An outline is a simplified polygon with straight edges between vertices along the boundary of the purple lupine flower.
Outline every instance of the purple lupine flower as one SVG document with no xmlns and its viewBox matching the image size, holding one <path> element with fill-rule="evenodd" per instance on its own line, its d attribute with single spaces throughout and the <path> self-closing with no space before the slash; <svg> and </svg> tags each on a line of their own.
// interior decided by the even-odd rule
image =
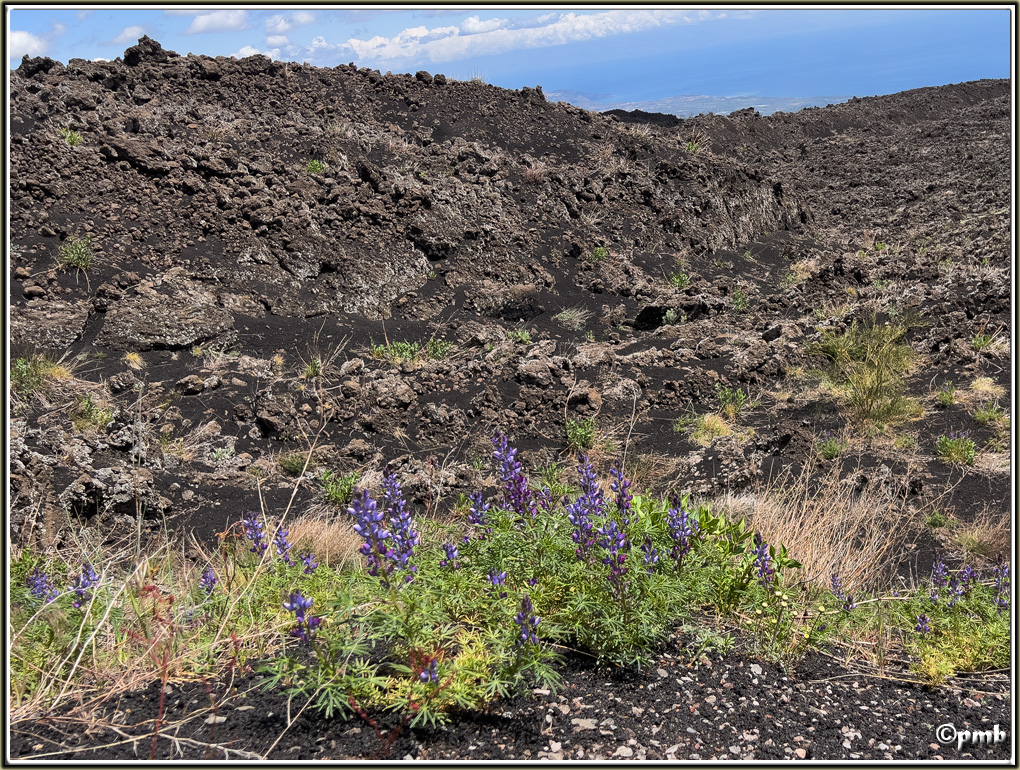
<svg viewBox="0 0 1020 770">
<path fill-rule="evenodd" d="M 43 599 L 47 603 L 54 601 L 59 595 L 59 591 L 54 587 L 49 576 L 38 567 L 36 567 L 28 578 L 27 582 L 32 596 Z"/>
<path fill-rule="evenodd" d="M 831 588 L 832 592 L 838 601 L 842 602 L 842 608 L 844 612 L 849 612 L 856 609 L 857 605 L 852 595 L 846 594 L 843 591 L 840 577 L 834 572 L 831 578 Z"/>
<path fill-rule="evenodd" d="M 626 552 L 628 545 L 626 536 L 615 520 L 611 520 L 597 531 L 602 537 L 598 544 L 607 551 L 607 555 L 602 559 L 602 563 L 610 566 L 608 578 L 614 589 L 614 593 L 618 594 L 622 593 L 626 586 L 623 578 L 629 570 L 625 565 L 626 559 Z"/>
<path fill-rule="evenodd" d="M 491 528 L 487 528 L 487 514 L 490 509 L 490 504 L 483 502 L 481 491 L 470 494 L 471 504 L 468 517 L 469 523 L 482 531 L 476 536 L 480 540 L 484 539 L 491 532 Z M 468 542 L 471 536 L 465 536 L 464 542 Z"/>
<path fill-rule="evenodd" d="M 314 554 L 308 552 L 304 552 L 298 556 L 304 566 L 303 573 L 306 574 L 313 574 L 319 565 L 314 559 Z"/>
<path fill-rule="evenodd" d="M 289 530 L 278 528 L 274 534 L 273 543 L 276 548 L 277 555 L 281 557 L 285 564 L 292 567 L 295 563 L 290 556 L 290 552 L 292 545 L 287 539 L 289 534 Z"/>
<path fill-rule="evenodd" d="M 532 601 L 529 595 L 525 594 L 522 599 L 521 610 L 514 616 L 514 621 L 518 626 L 521 632 L 515 644 L 518 648 L 528 645 L 539 645 L 539 639 L 535 631 L 540 622 L 541 618 L 535 615 L 534 612 Z"/>
<path fill-rule="evenodd" d="M 930 620 L 926 615 L 922 614 L 917 616 L 917 623 L 915 627 L 915 631 L 922 636 L 926 635 L 931 631 Z"/>
<path fill-rule="evenodd" d="M 980 577 L 979 572 L 970 566 L 965 564 L 960 571 L 958 577 L 964 594 L 968 594 L 973 584 L 979 581 Z"/>
<path fill-rule="evenodd" d="M 376 502 L 369 494 L 367 488 L 355 493 L 348 511 L 356 521 L 353 529 L 365 540 L 359 551 L 367 557 L 368 573 L 373 576 L 378 576 L 382 570 L 384 581 L 388 572 L 387 565 L 391 552 L 387 545 L 386 541 L 391 539 L 391 535 L 385 528 L 383 524 L 384 512 L 379 510 Z"/>
<path fill-rule="evenodd" d="M 532 576 L 527 582 L 530 587 L 533 587 L 537 585 L 539 581 L 537 576 Z"/>
<path fill-rule="evenodd" d="M 199 581 L 199 587 L 203 589 L 207 595 L 210 595 L 218 582 L 218 578 L 216 576 L 212 567 L 208 566 L 203 572 Z"/>
<path fill-rule="evenodd" d="M 99 583 L 99 577 L 90 563 L 86 562 L 83 565 L 81 574 L 75 578 L 72 588 L 76 595 L 76 599 L 72 602 L 72 606 L 77 609 L 87 602 L 91 599 L 91 594 L 88 593 L 88 589 Z"/>
<path fill-rule="evenodd" d="M 583 559 L 594 544 L 594 519 L 605 515 L 606 503 L 593 466 L 586 456 L 579 468 L 581 487 L 581 493 L 577 499 L 566 506 L 569 521 L 574 526 L 573 541 L 578 544 L 577 555 Z"/>
<path fill-rule="evenodd" d="M 505 585 L 507 575 L 506 571 L 498 572 L 494 569 L 489 571 L 488 578 L 491 585 L 490 592 L 494 595 L 498 595 L 499 598 L 506 598 L 507 594 L 505 591 L 498 591 L 498 589 Z"/>
<path fill-rule="evenodd" d="M 545 513 L 549 513 L 552 509 L 555 503 L 551 489 L 549 487 L 545 487 L 536 495 L 537 506 L 542 509 Z"/>
<path fill-rule="evenodd" d="M 964 597 L 967 587 L 965 583 L 961 581 L 957 575 L 950 576 L 948 591 L 948 598 L 947 607 L 952 607 Z"/>
<path fill-rule="evenodd" d="M 400 483 L 395 474 L 390 473 L 383 479 L 384 495 L 393 545 L 391 557 L 397 569 L 409 570 L 409 574 L 405 576 L 405 582 L 413 581 L 413 573 L 417 573 L 417 566 L 409 564 L 414 549 L 420 541 L 418 532 L 414 529 L 412 519 L 403 496 Z"/>
<path fill-rule="evenodd" d="M 993 601 L 996 607 L 998 613 L 1008 610 L 1009 606 L 1010 571 L 1009 564 L 1004 562 L 1000 559 L 993 571 L 994 586 L 995 590 Z"/>
<path fill-rule="evenodd" d="M 457 546 L 454 543 L 442 543 L 442 548 L 446 557 L 439 562 L 439 567 L 446 567 L 448 564 L 454 571 L 460 566 L 456 561 L 459 555 Z"/>
<path fill-rule="evenodd" d="M 284 609 L 295 614 L 297 624 L 295 628 L 291 630 L 290 634 L 306 642 L 312 639 L 322 619 L 316 617 L 306 617 L 306 613 L 314 603 L 312 598 L 303 596 L 300 590 L 290 593 L 289 601 L 283 603 Z"/>
<path fill-rule="evenodd" d="M 437 683 L 439 678 L 438 673 L 437 661 L 435 659 L 431 659 L 427 665 L 423 669 L 419 676 L 420 681 L 424 683 Z"/>
<path fill-rule="evenodd" d="M 262 523 L 258 518 L 258 513 L 249 510 L 242 522 L 244 527 L 246 537 L 252 544 L 250 551 L 260 556 L 268 549 L 268 545 L 265 541 L 264 528 Z"/>
<path fill-rule="evenodd" d="M 700 530 L 697 520 L 691 518 L 690 513 L 681 503 L 677 502 L 667 513 L 667 525 L 673 544 L 670 550 L 670 556 L 680 564 L 690 551 L 695 538 Z"/>
<path fill-rule="evenodd" d="M 633 497 L 628 491 L 631 484 L 631 482 L 625 479 L 622 471 L 612 467 L 609 474 L 614 478 L 610 485 L 611 491 L 616 492 L 616 504 L 617 508 L 620 513 L 622 526 L 625 528 L 629 525 L 629 519 Z"/>
<path fill-rule="evenodd" d="M 949 578 L 948 571 L 940 555 L 936 553 L 935 561 L 933 565 L 931 583 L 937 590 L 948 585 Z"/>
<path fill-rule="evenodd" d="M 755 556 L 754 565 L 756 569 L 758 581 L 762 587 L 768 589 L 776 577 L 768 545 L 758 533 L 755 533 L 754 539 L 755 547 L 752 552 Z"/>
<path fill-rule="evenodd" d="M 505 507 L 515 513 L 523 519 L 534 518 L 537 512 L 521 463 L 516 459 L 517 449 L 510 446 L 507 436 L 503 434 L 497 434 L 493 439 L 494 455 L 500 466 L 500 473 L 504 491 L 503 502 Z"/>
<path fill-rule="evenodd" d="M 653 574 L 654 566 L 659 561 L 659 555 L 650 537 L 646 536 L 644 542 L 640 547 L 644 555 L 643 559 L 648 575 Z"/>
</svg>

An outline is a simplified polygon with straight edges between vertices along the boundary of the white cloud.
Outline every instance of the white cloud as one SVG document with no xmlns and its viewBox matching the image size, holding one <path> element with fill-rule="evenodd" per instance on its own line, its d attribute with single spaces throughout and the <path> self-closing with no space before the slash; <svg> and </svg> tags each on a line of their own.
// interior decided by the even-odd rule
<svg viewBox="0 0 1020 770">
<path fill-rule="evenodd" d="M 111 61 L 107 58 L 103 57 L 96 57 L 91 60 L 91 61 L 96 62 L 107 62 Z"/>
<path fill-rule="evenodd" d="M 234 58 L 241 59 L 255 55 L 262 55 L 274 60 L 280 59 L 280 49 L 278 48 L 263 52 L 256 48 L 249 45 L 245 45 L 238 51 L 229 55 Z"/>
<path fill-rule="evenodd" d="M 386 61 L 408 59 L 444 62 L 480 55 L 495 54 L 516 50 L 545 47 L 638 32 L 671 25 L 696 23 L 718 16 L 709 12 L 687 14 L 676 10 L 613 10 L 597 13 L 548 13 L 509 27 L 505 19 L 481 20 L 478 15 L 467 18 L 459 27 L 441 27 L 430 30 L 423 26 L 406 29 L 391 38 L 376 36 L 367 40 L 349 39 L 346 44 L 361 59 Z"/>
<path fill-rule="evenodd" d="M 220 10 L 200 15 L 195 17 L 185 34 L 191 34 L 232 30 L 238 30 L 246 28 L 247 16 L 245 10 Z"/>
<path fill-rule="evenodd" d="M 49 36 L 50 38 L 62 36 L 66 31 L 66 25 L 58 22 L 53 22 L 51 26 L 50 34 Z"/>
<path fill-rule="evenodd" d="M 76 17 L 78 21 L 83 21 L 93 14 L 93 10 L 84 10 L 76 12 Z"/>
<path fill-rule="evenodd" d="M 285 35 L 274 35 L 272 36 L 268 36 L 266 39 L 267 44 L 271 46 L 283 46 L 289 44 L 289 38 Z"/>
<path fill-rule="evenodd" d="M 506 19 L 491 19 L 483 21 L 477 15 L 468 18 L 461 23 L 460 27 L 460 31 L 466 34 L 474 34 L 492 31 L 501 27 L 506 23 Z"/>
<path fill-rule="evenodd" d="M 146 34 L 142 26 L 131 26 L 124 29 L 113 41 L 114 43 L 121 44 L 133 43 Z"/>
<path fill-rule="evenodd" d="M 43 55 L 46 51 L 46 42 L 42 39 L 28 32 L 20 31 L 11 31 L 8 38 L 8 43 L 9 59 L 14 59 L 19 60 L 26 54 L 33 57 Z"/>
<path fill-rule="evenodd" d="M 307 11 L 299 11 L 286 16 L 282 14 L 276 14 L 265 21 L 265 28 L 267 33 L 285 34 L 295 27 L 308 25 L 314 23 L 316 19 L 315 14 Z"/>
</svg>

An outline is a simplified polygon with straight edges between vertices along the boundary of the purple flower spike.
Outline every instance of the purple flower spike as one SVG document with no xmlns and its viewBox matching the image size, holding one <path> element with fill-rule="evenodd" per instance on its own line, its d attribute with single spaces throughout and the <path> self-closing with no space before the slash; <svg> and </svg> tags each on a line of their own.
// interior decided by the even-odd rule
<svg viewBox="0 0 1020 770">
<path fill-rule="evenodd" d="M 460 565 L 456 561 L 459 555 L 457 546 L 452 543 L 443 543 L 442 546 L 445 556 L 446 557 L 439 562 L 440 567 L 450 566 L 455 571 Z"/>
<path fill-rule="evenodd" d="M 947 586 L 949 581 L 948 571 L 940 555 L 936 555 L 935 561 L 933 565 L 932 576 L 932 585 L 938 589 Z"/>
<path fill-rule="evenodd" d="M 88 593 L 88 589 L 99 583 L 99 577 L 90 563 L 83 564 L 82 573 L 76 578 L 72 587 L 76 595 L 76 599 L 72 603 L 72 607 L 79 608 L 91 599 L 91 594 Z"/>
<path fill-rule="evenodd" d="M 49 576 L 36 567 L 28 579 L 28 585 L 32 596 L 43 599 L 47 603 L 54 601 L 59 595 L 59 591 L 54 587 Z"/>
<path fill-rule="evenodd" d="M 258 518 L 258 513 L 249 510 L 242 522 L 244 527 L 246 537 L 252 544 L 250 551 L 260 556 L 268 549 L 268 545 L 265 541 L 265 536 L 263 524 Z"/>
<path fill-rule="evenodd" d="M 353 528 L 365 541 L 359 550 L 367 559 L 369 575 L 379 576 L 389 563 L 391 552 L 386 543 L 392 537 L 383 525 L 384 512 L 379 510 L 376 502 L 365 489 L 355 492 L 349 512 L 356 521 Z M 384 582 L 389 570 L 383 576 Z"/>
<path fill-rule="evenodd" d="M 659 561 L 659 555 L 657 550 L 653 544 L 651 538 L 647 536 L 640 548 L 644 554 L 644 562 L 648 575 L 653 574 L 654 566 Z"/>
<path fill-rule="evenodd" d="M 522 519 L 532 519 L 538 514 L 521 463 L 516 459 L 517 449 L 510 446 L 508 438 L 502 434 L 498 434 L 493 438 L 494 456 L 500 466 L 500 472 L 504 490 L 503 501 L 507 509 L 513 511 Z"/>
<path fill-rule="evenodd" d="M 483 540 L 491 532 L 491 528 L 487 528 L 487 514 L 490 509 L 490 505 L 484 502 L 480 492 L 475 492 L 470 495 L 471 504 L 468 517 L 469 523 L 474 527 L 480 530 L 477 536 L 479 540 Z M 468 535 L 463 542 L 467 542 L 470 538 Z"/>
<path fill-rule="evenodd" d="M 199 581 L 199 585 L 205 592 L 208 596 L 212 593 L 218 581 L 218 579 L 215 574 L 213 568 L 210 566 L 203 571 Z"/>
<path fill-rule="evenodd" d="M 922 614 L 917 616 L 917 623 L 915 627 L 915 631 L 922 636 L 926 635 L 931 631 L 930 620 L 926 615 Z"/>
<path fill-rule="evenodd" d="M 424 683 L 437 683 L 439 679 L 438 672 L 437 661 L 433 658 L 423 669 L 419 676 L 420 681 Z"/>
<path fill-rule="evenodd" d="M 303 574 L 313 574 L 319 565 L 314 559 L 314 554 L 307 552 L 300 554 L 299 558 L 304 566 Z"/>
<path fill-rule="evenodd" d="M 606 504 L 594 468 L 586 456 L 579 468 L 581 484 L 581 493 L 577 499 L 566 506 L 568 519 L 574 528 L 572 536 L 574 541 L 578 545 L 577 554 L 580 559 L 586 558 L 595 541 L 594 536 L 594 520 L 605 515 Z"/>
<path fill-rule="evenodd" d="M 831 590 L 834 595 L 842 604 L 842 608 L 844 612 L 849 612 L 856 609 L 857 605 L 852 595 L 845 594 L 842 588 L 841 580 L 837 574 L 833 573 L 831 580 Z"/>
<path fill-rule="evenodd" d="M 521 609 L 515 616 L 514 621 L 520 629 L 520 634 L 515 643 L 518 648 L 528 645 L 539 645 L 539 639 L 535 632 L 541 620 L 538 616 L 534 615 L 533 605 L 530 596 L 526 595 L 522 599 Z"/>
<path fill-rule="evenodd" d="M 998 614 L 1009 609 L 1010 570 L 1009 564 L 1000 560 L 997 564 L 993 571 L 994 586 L 995 590 L 993 601 Z"/>
<path fill-rule="evenodd" d="M 290 556 L 290 552 L 292 545 L 287 539 L 290 531 L 278 527 L 274 535 L 273 543 L 276 548 L 277 555 L 289 566 L 293 566 L 295 563 Z"/>
<path fill-rule="evenodd" d="M 625 533 L 620 529 L 615 520 L 611 520 L 597 532 L 602 536 L 599 545 L 607 551 L 607 555 L 602 559 L 602 563 L 610 566 L 610 571 L 607 577 L 617 595 L 621 594 L 625 589 L 627 584 L 623 579 L 629 570 L 624 566 L 628 544 Z"/>
<path fill-rule="evenodd" d="M 760 585 L 764 588 L 768 589 L 774 580 L 775 574 L 768 545 L 760 535 L 756 533 L 754 539 L 756 546 L 752 553 L 755 555 L 754 565 L 757 571 L 757 575 Z"/>
<path fill-rule="evenodd" d="M 497 572 L 496 570 L 491 570 L 488 574 L 488 578 L 491 585 L 490 592 L 500 598 L 506 598 L 507 594 L 505 591 L 498 591 L 498 589 L 505 585 L 507 574 L 505 571 L 501 572 Z"/>
<path fill-rule="evenodd" d="M 680 564 L 692 548 L 693 542 L 699 532 L 699 526 L 697 520 L 691 518 L 690 513 L 679 501 L 675 506 L 670 508 L 667 514 L 667 524 L 673 544 L 669 555 Z"/>
<path fill-rule="evenodd" d="M 610 486 L 612 491 L 616 493 L 616 504 L 621 516 L 622 525 L 625 529 L 629 524 L 629 519 L 633 497 L 628 491 L 631 483 L 625 479 L 622 471 L 614 468 L 610 470 L 610 475 L 614 478 Z"/>
<path fill-rule="evenodd" d="M 306 612 L 313 606 L 313 599 L 302 595 L 301 591 L 296 591 L 290 594 L 289 600 L 283 603 L 283 607 L 288 611 L 294 613 L 297 625 L 291 630 L 290 634 L 306 642 L 311 640 L 321 622 L 321 618 L 315 617 L 306 618 Z"/>
<path fill-rule="evenodd" d="M 411 574 L 417 571 L 417 567 L 410 564 L 414 549 L 419 543 L 419 534 L 413 527 L 412 519 L 402 494 L 401 485 L 394 473 L 384 477 L 383 483 L 385 500 L 392 538 L 393 547 L 390 555 L 396 569 L 409 570 Z M 413 574 L 405 575 L 405 582 L 413 581 Z"/>
</svg>

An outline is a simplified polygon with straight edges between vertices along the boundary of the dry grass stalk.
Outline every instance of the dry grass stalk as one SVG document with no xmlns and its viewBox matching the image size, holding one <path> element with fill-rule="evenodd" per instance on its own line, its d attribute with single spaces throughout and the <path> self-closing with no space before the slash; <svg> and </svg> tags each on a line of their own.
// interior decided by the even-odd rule
<svg viewBox="0 0 1020 770">
<path fill-rule="evenodd" d="M 985 506 L 972 522 L 960 524 L 953 532 L 953 539 L 962 552 L 965 560 L 975 560 L 993 563 L 1000 559 L 1008 560 L 1011 552 L 1012 536 L 1010 520 L 1008 514 L 994 513 Z"/>
<path fill-rule="evenodd" d="M 809 465 L 798 477 L 786 474 L 756 488 L 752 495 L 722 501 L 725 507 L 737 507 L 742 501 L 751 508 L 746 512 L 753 526 L 770 543 L 786 545 L 792 557 L 803 563 L 803 577 L 826 586 L 834 572 L 840 576 L 844 589 L 854 593 L 887 585 L 895 569 L 897 552 L 913 529 L 914 514 L 900 499 L 891 499 L 877 484 L 862 489 L 840 482 L 837 469 L 818 479 Z"/>
<path fill-rule="evenodd" d="M 290 540 L 294 545 L 295 552 L 311 551 L 322 565 L 335 569 L 349 563 L 356 563 L 359 559 L 359 550 L 362 540 L 353 529 L 352 523 L 346 515 L 338 518 L 334 508 L 327 506 L 318 506 L 307 513 L 296 518 L 290 522 Z"/>
</svg>

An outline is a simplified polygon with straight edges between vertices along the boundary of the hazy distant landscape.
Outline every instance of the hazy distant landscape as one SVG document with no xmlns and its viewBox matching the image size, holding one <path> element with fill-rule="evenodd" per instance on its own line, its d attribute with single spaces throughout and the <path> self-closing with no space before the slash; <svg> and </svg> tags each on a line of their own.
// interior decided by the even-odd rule
<svg viewBox="0 0 1020 770">
<path fill-rule="evenodd" d="M 740 96 L 678 95 L 655 100 L 635 101 L 616 100 L 612 94 L 595 94 L 565 90 L 546 93 L 550 101 L 563 101 L 588 110 L 603 112 L 617 109 L 630 111 L 637 110 L 675 115 L 684 118 L 710 113 L 724 115 L 742 109 L 753 108 L 763 115 L 770 115 L 777 112 L 793 112 L 809 107 L 820 107 L 847 102 L 852 96 L 819 96 L 789 97 L 748 95 Z"/>
</svg>

